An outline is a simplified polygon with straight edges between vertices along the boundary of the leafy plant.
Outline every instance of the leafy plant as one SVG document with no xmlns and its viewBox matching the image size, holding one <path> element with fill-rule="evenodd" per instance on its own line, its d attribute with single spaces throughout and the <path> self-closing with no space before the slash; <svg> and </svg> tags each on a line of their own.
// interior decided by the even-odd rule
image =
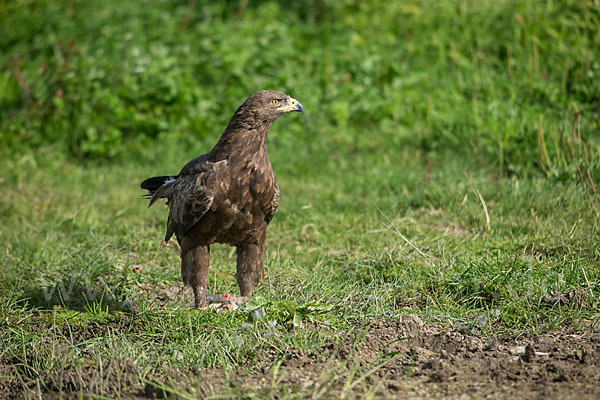
<svg viewBox="0 0 600 400">
<path fill-rule="evenodd" d="M 321 323 L 323 316 L 332 310 L 334 306 L 331 304 L 323 304 L 317 301 L 314 301 L 301 304 L 297 304 L 293 301 L 284 299 L 280 300 L 268 299 L 261 296 L 255 296 L 245 304 L 245 310 L 252 312 L 264 309 L 268 311 L 269 318 L 273 317 L 278 322 L 289 328 L 296 328 L 301 326 L 303 322 Z"/>
</svg>

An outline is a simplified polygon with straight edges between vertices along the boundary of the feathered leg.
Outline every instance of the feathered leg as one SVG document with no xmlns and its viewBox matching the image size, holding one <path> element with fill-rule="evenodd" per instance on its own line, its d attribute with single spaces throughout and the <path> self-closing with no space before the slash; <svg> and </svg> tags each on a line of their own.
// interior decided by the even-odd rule
<svg viewBox="0 0 600 400">
<path fill-rule="evenodd" d="M 206 300 L 209 265 L 209 256 L 210 250 L 209 246 L 199 246 L 187 248 L 183 242 L 182 245 L 181 272 L 184 284 L 191 286 L 194 294 L 194 308 L 204 308 L 207 304 Z"/>
<path fill-rule="evenodd" d="M 253 287 L 255 283 L 264 279 L 264 239 L 258 244 L 251 244 L 237 247 L 237 271 L 236 276 L 241 296 L 248 298 L 252 296 Z"/>
</svg>

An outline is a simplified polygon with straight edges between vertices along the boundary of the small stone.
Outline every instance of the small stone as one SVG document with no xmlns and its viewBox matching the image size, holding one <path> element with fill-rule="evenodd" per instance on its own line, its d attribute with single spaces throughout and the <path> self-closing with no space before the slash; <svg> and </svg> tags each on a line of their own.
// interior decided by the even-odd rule
<svg viewBox="0 0 600 400">
<path fill-rule="evenodd" d="M 488 320 L 487 316 L 483 315 L 482 315 L 478 317 L 477 321 L 477 325 L 481 327 L 481 326 L 485 326 L 488 322 Z"/>
<path fill-rule="evenodd" d="M 543 337 L 539 339 L 539 343 L 542 344 L 551 344 L 554 342 L 554 338 L 552 336 L 548 335 L 544 335 Z"/>
<path fill-rule="evenodd" d="M 263 306 L 261 308 L 254 310 L 251 314 L 254 320 L 257 321 L 258 321 L 262 319 L 266 316 L 266 311 Z"/>
<path fill-rule="evenodd" d="M 526 347 L 521 345 L 517 346 L 513 346 L 509 348 L 509 352 L 514 355 L 521 355 L 525 353 Z"/>
<path fill-rule="evenodd" d="M 418 327 L 422 327 L 424 324 L 422 320 L 415 314 L 408 314 L 406 315 L 401 315 L 398 319 L 396 323 L 400 325 L 415 325 Z"/>
</svg>

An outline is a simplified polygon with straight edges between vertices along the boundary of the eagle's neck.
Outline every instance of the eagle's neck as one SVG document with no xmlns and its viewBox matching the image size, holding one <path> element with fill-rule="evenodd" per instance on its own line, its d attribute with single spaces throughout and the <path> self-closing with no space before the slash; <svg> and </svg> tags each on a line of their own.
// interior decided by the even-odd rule
<svg viewBox="0 0 600 400">
<path fill-rule="evenodd" d="M 265 120 L 256 120 L 252 118 L 244 118 L 236 113 L 229 123 L 216 145 L 210 152 L 216 162 L 226 159 L 231 161 L 240 160 L 258 157 L 266 157 L 266 138 L 270 127 L 273 121 Z"/>
</svg>

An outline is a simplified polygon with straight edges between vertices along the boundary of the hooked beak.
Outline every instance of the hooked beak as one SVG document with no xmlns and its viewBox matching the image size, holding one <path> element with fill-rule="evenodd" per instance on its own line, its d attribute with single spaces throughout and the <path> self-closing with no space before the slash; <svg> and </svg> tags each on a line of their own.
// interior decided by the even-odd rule
<svg viewBox="0 0 600 400">
<path fill-rule="evenodd" d="M 299 111 L 299 112 L 303 113 L 303 107 L 301 103 L 295 99 L 294 98 L 290 98 L 288 104 L 280 106 L 278 109 L 285 112 Z"/>
</svg>

